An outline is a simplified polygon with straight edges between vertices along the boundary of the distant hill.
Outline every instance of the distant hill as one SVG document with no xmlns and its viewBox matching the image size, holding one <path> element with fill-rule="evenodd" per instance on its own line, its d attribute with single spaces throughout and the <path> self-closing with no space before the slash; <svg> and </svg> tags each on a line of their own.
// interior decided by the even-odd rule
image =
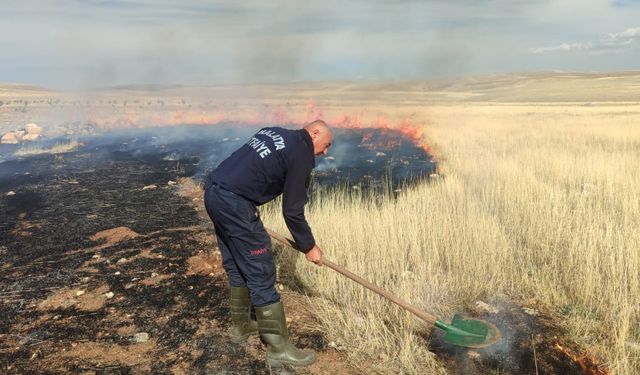
<svg viewBox="0 0 640 375">
<path fill-rule="evenodd" d="M 189 97 L 193 98 L 220 97 L 231 99 L 293 99 L 316 98 L 373 101 L 398 100 L 424 102 L 537 102 L 541 103 L 562 102 L 640 102 L 640 71 L 595 73 L 565 72 L 548 72 L 496 75 L 472 76 L 448 79 L 439 79 L 373 83 L 367 82 L 334 81 L 320 82 L 298 82 L 282 84 L 221 85 L 199 86 L 146 84 L 142 85 L 126 85 L 100 88 L 78 92 L 58 91 L 46 88 L 23 84 L 0 84 L 0 97 L 67 95 L 78 97 L 91 96 L 101 96 L 120 97 L 145 95 L 157 97 Z"/>
</svg>

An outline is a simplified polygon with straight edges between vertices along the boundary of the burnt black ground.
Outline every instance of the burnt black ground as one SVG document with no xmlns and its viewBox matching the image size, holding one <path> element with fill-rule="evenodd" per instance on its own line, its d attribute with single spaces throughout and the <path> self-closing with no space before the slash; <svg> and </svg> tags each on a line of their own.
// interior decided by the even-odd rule
<svg viewBox="0 0 640 375">
<path fill-rule="evenodd" d="M 1 272 L 0 332 L 3 336 L 0 354 L 0 366 L 12 373 L 78 373 L 88 369 L 98 373 L 121 374 L 136 373 L 135 368 L 115 363 L 100 364 L 87 361 L 50 362 L 41 360 L 77 342 L 117 343 L 126 347 L 131 344 L 130 338 L 112 334 L 118 327 L 106 316 L 119 312 L 131 315 L 133 324 L 159 343 L 152 364 L 153 373 L 167 373 L 179 356 L 188 360 L 193 348 L 203 352 L 195 361 L 191 373 L 208 373 L 211 361 L 222 370 L 228 365 L 230 373 L 264 373 L 264 363 L 254 360 L 232 362 L 233 358 L 249 358 L 240 345 L 229 345 L 224 334 L 193 340 L 199 317 L 227 322 L 226 290 L 223 281 L 198 275 L 186 276 L 186 259 L 200 249 L 195 237 L 198 231 L 206 231 L 188 200 L 178 197 L 166 182 L 188 172 L 176 173 L 173 169 L 175 161 L 160 161 L 124 152 L 113 152 L 108 155 L 84 149 L 64 156 L 42 155 L 3 163 L 3 172 L 14 171 L 14 175 L 2 179 L 0 227 L 3 265 L 12 264 Z M 74 307 L 52 311 L 55 317 L 38 324 L 32 323 L 45 314 L 34 309 L 30 303 L 45 299 L 54 288 L 94 289 L 105 282 L 114 294 L 125 298 L 111 300 L 101 309 L 92 313 L 78 311 Z M 97 252 L 77 251 L 98 245 L 88 238 L 97 231 L 125 225 L 143 236 L 100 250 L 103 261 L 93 265 L 100 273 L 85 273 L 77 270 Z M 134 287 L 124 288 L 135 278 L 148 277 L 153 272 L 173 276 L 158 286 L 146 286 L 136 282 Z M 141 258 L 117 266 L 120 276 L 111 268 L 119 259 L 131 257 L 152 246 L 154 254 L 165 256 L 158 259 Z M 20 222 L 38 223 L 27 236 L 11 234 Z M 158 184 L 159 188 L 142 190 L 148 184 Z M 166 316 L 171 316 L 167 324 L 156 323 Z M 228 364 L 220 360 L 223 355 L 230 359 Z M 15 191 L 13 196 L 3 195 L 8 191 Z M 173 231 L 168 228 L 188 228 Z M 173 354 L 172 360 L 162 360 Z M 186 349 L 179 349 L 186 342 Z"/>
<path fill-rule="evenodd" d="M 222 276 L 187 275 L 187 259 L 203 249 L 197 236 L 212 232 L 211 224 L 200 217 L 189 200 L 178 196 L 168 182 L 184 176 L 194 176 L 197 180 L 243 142 L 254 129 L 219 128 L 215 131 L 201 127 L 136 131 L 81 138 L 83 146 L 76 151 L 58 155 L 46 154 L 17 158 L 11 156 L 16 147 L 1 148 L 3 155 L 0 164 L 0 364 L 1 371 L 13 374 L 48 374 L 71 373 L 128 374 L 149 371 L 158 374 L 170 373 L 176 365 L 191 374 L 255 374 L 268 373 L 263 359 L 246 352 L 246 346 L 230 344 L 225 330 L 213 330 L 208 335 L 196 334 L 203 321 L 217 321 L 222 328 L 229 325 L 226 283 Z M 400 178 L 431 172 L 433 165 L 417 147 L 383 156 L 375 156 L 376 151 L 360 145 L 362 137 L 354 133 L 344 138 L 343 147 L 358 158 L 344 156 L 346 170 L 334 165 L 318 177 L 317 184 L 330 184 L 332 174 L 341 177 L 332 181 L 346 181 L 344 176 L 360 178 L 379 170 L 378 180 L 390 171 L 383 169 L 404 159 L 409 161 L 401 164 Z M 113 344 L 126 348 L 133 346 L 130 334 L 118 334 L 117 330 L 127 325 L 135 326 L 137 332 L 146 332 L 155 343 L 149 367 L 123 364 L 119 361 L 61 357 L 59 353 L 71 351 L 79 343 Z M 81 311 L 75 306 L 44 311 L 35 307 L 53 293 L 62 290 L 93 290 L 105 285 L 115 295 L 96 311 Z M 126 226 L 141 236 L 102 248 L 89 238 L 98 231 Z M 318 333 L 295 338 L 300 346 L 321 350 L 327 343 Z M 166 276 L 160 283 L 148 285 L 140 282 L 155 274 Z M 395 133 L 376 136 L 411 145 Z M 138 257 L 143 249 L 151 249 L 152 257 Z M 362 162 L 362 158 L 377 158 L 375 162 Z"/>
</svg>

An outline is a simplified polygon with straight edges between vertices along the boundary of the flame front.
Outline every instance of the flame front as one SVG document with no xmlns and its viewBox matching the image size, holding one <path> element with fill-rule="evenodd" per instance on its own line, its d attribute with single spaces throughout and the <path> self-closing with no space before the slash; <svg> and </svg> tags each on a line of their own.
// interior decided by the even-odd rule
<svg viewBox="0 0 640 375">
<path fill-rule="evenodd" d="M 424 125 L 413 120 L 413 113 L 395 121 L 382 114 L 372 114 L 366 109 L 355 109 L 348 113 L 328 115 L 326 111 L 316 105 L 312 100 L 308 100 L 305 105 L 281 104 L 274 105 L 253 103 L 249 105 L 240 105 L 236 103 L 229 105 L 211 105 L 190 109 L 180 109 L 144 112 L 128 108 L 124 113 L 90 113 L 88 119 L 102 128 L 109 129 L 129 127 L 192 125 L 215 125 L 225 123 L 250 126 L 258 126 L 266 124 L 277 125 L 291 125 L 302 126 L 307 123 L 319 119 L 327 121 L 331 126 L 337 128 L 356 129 L 371 128 L 393 130 L 412 140 L 413 143 L 435 158 L 433 151 L 424 136 Z M 391 149 L 400 145 L 399 140 L 390 137 L 378 140 L 375 146 L 386 149 Z M 367 140 L 362 139 L 365 145 Z"/>
<path fill-rule="evenodd" d="M 557 343 L 556 343 L 554 347 L 563 353 L 572 361 L 578 364 L 583 374 L 588 375 L 609 375 L 609 371 L 599 365 L 595 359 L 587 353 L 580 354 L 579 356 L 576 352 Z"/>
</svg>

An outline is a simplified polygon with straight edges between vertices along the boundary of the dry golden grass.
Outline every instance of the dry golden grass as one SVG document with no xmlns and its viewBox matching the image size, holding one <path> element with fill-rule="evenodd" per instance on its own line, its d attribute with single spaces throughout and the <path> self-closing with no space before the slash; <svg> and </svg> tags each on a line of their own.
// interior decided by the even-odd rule
<svg viewBox="0 0 640 375">
<path fill-rule="evenodd" d="M 21 148 L 14 153 L 17 156 L 25 156 L 43 154 L 47 153 L 54 154 L 58 154 L 70 152 L 74 150 L 80 146 L 80 142 L 74 140 L 70 141 L 56 144 L 50 148 L 45 148 L 41 146 L 34 146 L 28 145 Z"/>
<path fill-rule="evenodd" d="M 413 303 L 446 319 L 472 301 L 504 293 L 518 300 L 534 299 L 547 308 L 560 313 L 572 337 L 604 360 L 614 375 L 640 373 L 640 146 L 640 108 L 636 105 L 459 105 L 426 108 L 416 116 L 430 119 L 424 132 L 440 155 L 443 179 L 407 190 L 399 199 L 359 203 L 348 198 L 349 191 L 315 196 L 306 214 L 327 257 Z M 299 256 L 297 271 L 306 286 L 320 297 L 314 300 L 328 336 L 347 346 L 355 361 L 373 358 L 380 373 L 435 373 L 444 371 L 416 333 L 428 330 L 423 323 L 327 268 L 315 268 Z M 278 203 L 263 209 L 264 224 L 286 234 Z"/>
</svg>

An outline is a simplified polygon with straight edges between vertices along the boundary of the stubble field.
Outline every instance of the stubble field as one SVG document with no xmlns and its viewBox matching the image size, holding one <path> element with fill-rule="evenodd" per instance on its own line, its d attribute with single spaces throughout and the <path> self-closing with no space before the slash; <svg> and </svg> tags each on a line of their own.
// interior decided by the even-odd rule
<svg viewBox="0 0 640 375">
<path fill-rule="evenodd" d="M 640 370 L 640 212 L 640 115 L 638 106 L 613 104 L 591 105 L 552 103 L 543 105 L 527 104 L 456 105 L 429 107 L 424 140 L 437 150 L 442 178 L 406 191 L 397 199 L 373 200 L 354 204 L 349 190 L 314 197 L 308 217 L 326 256 L 429 311 L 449 319 L 454 311 L 471 307 L 475 301 L 509 298 L 557 317 L 568 336 L 606 364 L 612 374 L 637 374 Z M 330 270 L 299 265 L 302 282 L 320 297 L 313 299 L 330 336 L 355 345 L 354 357 L 389 358 L 379 371 L 425 373 L 442 369 L 417 332 L 428 330 L 419 321 Z M 284 232 L 277 206 L 265 212 L 265 222 Z M 559 333 L 551 331 L 535 333 L 552 336 Z"/>
</svg>

